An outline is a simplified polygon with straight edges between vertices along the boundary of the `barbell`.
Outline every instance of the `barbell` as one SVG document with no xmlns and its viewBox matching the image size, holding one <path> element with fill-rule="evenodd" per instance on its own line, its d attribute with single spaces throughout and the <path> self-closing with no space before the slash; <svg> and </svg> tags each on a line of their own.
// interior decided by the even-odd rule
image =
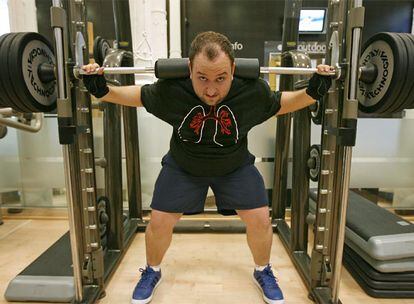
<svg viewBox="0 0 414 304">
<path fill-rule="evenodd" d="M 307 68 L 273 67 L 258 67 L 258 60 L 254 59 L 240 58 L 236 58 L 236 67 L 239 66 L 240 68 L 240 62 L 244 65 L 242 69 L 245 68 L 250 70 L 248 75 L 252 75 L 245 78 L 252 78 L 256 76 L 257 72 L 261 74 L 296 75 L 309 75 L 313 74 L 317 72 L 317 68 Z M 156 78 L 163 78 L 162 72 L 163 68 L 159 66 L 160 62 L 158 60 L 158 68 L 148 67 L 102 67 L 103 73 L 106 74 L 151 74 L 160 75 Z M 181 77 L 173 77 L 176 78 L 182 78 L 181 75 L 187 75 L 188 73 L 187 68 L 188 70 L 188 60 L 184 58 L 182 63 L 180 59 L 178 59 L 179 64 L 186 68 L 185 73 L 177 75 Z M 80 75 L 86 75 L 95 74 L 98 72 L 87 73 L 83 70 L 75 67 L 75 74 Z M 165 66 L 171 64 L 173 60 L 178 61 L 175 59 L 160 59 Z M 335 69 L 331 72 L 327 72 L 326 75 L 335 76 L 337 73 Z"/>
<path fill-rule="evenodd" d="M 56 91 L 55 58 L 50 43 L 41 35 L 37 33 L 9 33 L 0 37 L 0 100 L 0 107 L 11 107 L 17 111 L 24 112 L 49 112 L 56 108 Z M 414 71 L 414 38 L 411 34 L 379 33 L 370 38 L 364 46 L 362 51 L 358 95 L 361 110 L 368 113 L 377 112 L 395 112 L 414 106 L 414 80 L 411 76 Z M 104 67 L 104 74 L 154 74 L 158 78 L 180 78 L 189 76 L 188 59 L 161 59 L 157 61 L 154 67 L 145 68 L 137 67 Z M 257 78 L 261 74 L 309 75 L 316 72 L 316 68 L 260 67 L 258 59 L 249 59 L 237 58 L 235 76 L 249 78 Z M 79 67 L 74 67 L 74 76 L 79 77 L 86 73 Z M 101 53 L 101 57 L 106 53 L 98 47 L 107 48 L 107 44 L 102 42 L 95 47 Z M 336 78 L 340 72 L 340 69 L 336 69 L 329 74 Z"/>
</svg>

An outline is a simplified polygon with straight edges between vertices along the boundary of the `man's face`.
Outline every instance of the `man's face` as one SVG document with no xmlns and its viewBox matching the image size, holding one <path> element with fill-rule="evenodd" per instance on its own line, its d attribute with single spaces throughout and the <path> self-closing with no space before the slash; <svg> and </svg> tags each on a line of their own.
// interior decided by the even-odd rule
<svg viewBox="0 0 414 304">
<path fill-rule="evenodd" d="M 221 102 L 227 95 L 231 86 L 235 65 L 231 63 L 230 59 L 224 52 L 220 51 L 219 55 L 215 59 L 210 60 L 202 53 L 196 55 L 192 63 L 192 68 L 190 67 L 190 76 L 195 93 L 203 102 L 209 105 L 215 105 Z"/>
</svg>

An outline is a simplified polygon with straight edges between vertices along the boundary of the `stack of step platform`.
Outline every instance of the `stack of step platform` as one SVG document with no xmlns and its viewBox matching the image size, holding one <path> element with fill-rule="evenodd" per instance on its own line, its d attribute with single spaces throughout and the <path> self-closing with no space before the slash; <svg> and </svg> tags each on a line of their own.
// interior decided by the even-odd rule
<svg viewBox="0 0 414 304">
<path fill-rule="evenodd" d="M 368 295 L 379 298 L 414 298 L 414 224 L 379 206 L 354 192 L 350 191 L 349 194 L 347 214 L 345 242 L 343 260 L 344 265 L 353 277 Z M 316 191 L 311 191 L 310 211 L 315 210 L 315 203 L 317 196 Z"/>
</svg>

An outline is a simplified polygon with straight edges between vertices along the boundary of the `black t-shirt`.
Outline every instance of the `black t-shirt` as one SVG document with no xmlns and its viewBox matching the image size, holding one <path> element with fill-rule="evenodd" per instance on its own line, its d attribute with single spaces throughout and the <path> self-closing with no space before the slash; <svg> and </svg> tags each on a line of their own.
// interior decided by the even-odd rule
<svg viewBox="0 0 414 304">
<path fill-rule="evenodd" d="M 281 92 L 273 92 L 265 81 L 261 79 L 253 80 L 241 79 L 234 77 L 230 90 L 224 100 L 215 106 L 209 106 L 199 99 L 195 93 L 190 79 L 159 80 L 152 84 L 141 87 L 141 100 L 146 110 L 162 120 L 173 126 L 173 132 L 170 143 L 170 154 L 182 169 L 195 176 L 220 176 L 225 175 L 252 161 L 247 148 L 247 133 L 253 127 L 267 120 L 279 111 Z"/>
</svg>

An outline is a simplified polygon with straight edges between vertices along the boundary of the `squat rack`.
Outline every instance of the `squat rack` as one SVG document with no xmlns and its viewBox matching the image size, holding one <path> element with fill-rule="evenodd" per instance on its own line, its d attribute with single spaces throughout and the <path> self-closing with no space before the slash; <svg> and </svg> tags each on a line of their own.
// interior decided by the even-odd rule
<svg viewBox="0 0 414 304">
<path fill-rule="evenodd" d="M 339 79 L 335 79 L 324 101 L 325 109 L 323 117 L 321 137 L 321 164 L 316 213 L 314 225 L 314 242 L 311 255 L 307 254 L 308 240 L 308 228 L 307 219 L 309 208 L 309 186 L 307 161 L 310 142 L 310 124 L 308 108 L 278 118 L 276 138 L 274 182 L 272 204 L 272 221 L 285 247 L 308 289 L 310 298 L 318 303 L 341 303 L 338 296 L 342 263 L 342 254 L 344 241 L 346 212 L 348 197 L 352 148 L 355 144 L 358 106 L 356 95 L 358 76 L 358 63 L 364 18 L 364 10 L 361 0 L 330 0 L 328 7 L 328 21 L 327 44 L 329 48 L 326 58 L 327 64 L 341 67 L 342 74 Z M 298 40 L 298 24 L 302 0 L 285 1 L 285 15 L 282 51 L 295 50 Z M 292 115 L 293 117 L 293 152 L 291 226 L 290 228 L 285 219 L 287 195 L 288 156 Z M 280 90 L 293 90 L 295 86 L 295 78 L 281 76 Z"/>
<path fill-rule="evenodd" d="M 306 221 L 308 196 L 302 189 L 308 189 L 309 184 L 306 175 L 307 143 L 310 125 L 306 109 L 295 113 L 294 122 L 294 172 L 298 172 L 293 184 L 292 225 L 290 230 L 284 219 L 287 184 L 287 163 L 291 118 L 290 114 L 279 117 L 276 137 L 275 184 L 273 193 L 272 220 L 308 288 L 313 299 L 319 303 L 336 303 L 342 257 L 343 235 L 349 176 L 351 148 L 355 142 L 357 104 L 354 94 L 358 68 L 356 63 L 359 57 L 360 29 L 363 24 L 363 11 L 358 7 L 360 2 L 332 0 L 329 4 L 329 15 L 330 25 L 328 36 L 332 45 L 327 58 L 331 65 L 341 64 L 341 70 L 348 72 L 340 79 L 335 81 L 326 101 L 332 115 L 326 115 L 322 132 L 322 168 L 329 168 L 324 181 L 319 183 L 318 210 L 316 217 L 315 243 L 311 258 L 307 254 L 307 229 Z M 139 151 L 136 110 L 123 108 L 125 129 L 129 202 L 129 224 L 126 230 L 122 229 L 122 212 L 116 208 L 122 200 L 120 180 L 117 185 L 106 182 L 109 188 L 113 187 L 111 202 L 114 213 L 110 223 L 110 253 L 103 251 L 100 236 L 94 163 L 93 134 L 90 97 L 80 81 L 72 77 L 73 67 L 77 64 L 75 57 L 76 33 L 80 32 L 86 38 L 86 14 L 84 1 L 72 0 L 53 0 L 51 11 L 55 40 L 58 80 L 58 118 L 60 142 L 63 147 L 70 230 L 70 239 L 74 274 L 76 303 L 93 303 L 103 294 L 105 284 L 122 257 L 137 227 L 145 227 L 146 223 L 142 219 L 142 207 L 139 176 L 139 159 L 135 152 Z M 288 51 L 297 48 L 298 19 L 301 1 L 285 1 L 285 29 L 283 37 L 283 50 Z M 121 176 L 119 163 L 120 145 L 109 143 L 106 153 L 109 176 Z M 110 140 L 119 144 L 120 122 L 119 118 L 120 106 L 106 105 L 106 117 L 117 120 L 116 127 L 112 123 Z M 293 90 L 295 86 L 291 76 L 281 76 L 281 90 Z M 197 231 L 214 230 L 209 223 L 203 223 Z M 224 224 L 224 230 L 235 227 L 236 221 L 228 221 L 232 225 Z M 88 59 L 84 48 L 81 57 Z M 333 218 L 341 218 L 337 226 Z M 183 227 L 197 230 L 193 222 L 191 227 Z M 306 121 L 306 126 L 301 125 L 300 121 Z M 302 136 L 297 136 L 299 128 Z"/>
</svg>

